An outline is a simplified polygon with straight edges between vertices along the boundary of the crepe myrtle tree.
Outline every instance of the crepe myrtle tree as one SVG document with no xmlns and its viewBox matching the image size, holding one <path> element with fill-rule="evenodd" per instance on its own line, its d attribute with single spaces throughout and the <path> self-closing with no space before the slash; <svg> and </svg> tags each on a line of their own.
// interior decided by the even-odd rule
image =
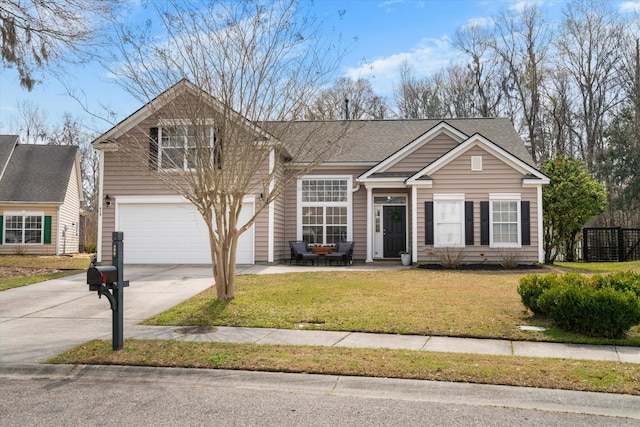
<svg viewBox="0 0 640 427">
<path fill-rule="evenodd" d="M 334 77 L 342 50 L 320 37 L 319 26 L 294 0 L 204 1 L 185 2 L 169 0 L 148 5 L 154 15 L 141 27 L 114 24 L 113 51 L 107 64 L 122 86 L 151 108 L 162 131 L 159 139 L 157 130 L 142 129 L 138 132 L 129 132 L 117 149 L 127 156 L 139 156 L 137 163 L 192 203 L 203 217 L 208 229 L 212 264 L 218 300 L 223 301 L 233 298 L 235 292 L 236 252 L 240 235 L 248 230 L 261 212 L 301 176 L 322 162 L 344 150 L 343 139 L 349 128 L 348 123 L 333 135 L 320 131 L 317 124 L 309 123 L 302 130 L 298 125 L 293 133 L 294 120 L 303 116 L 307 101 Z M 255 196 L 256 202 L 254 214 L 248 222 L 240 223 L 238 219 L 245 196 Z"/>
</svg>

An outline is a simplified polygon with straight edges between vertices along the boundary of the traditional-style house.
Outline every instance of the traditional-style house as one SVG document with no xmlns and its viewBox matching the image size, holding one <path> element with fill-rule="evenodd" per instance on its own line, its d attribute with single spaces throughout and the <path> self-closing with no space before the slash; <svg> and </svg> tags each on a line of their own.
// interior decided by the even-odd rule
<svg viewBox="0 0 640 427">
<path fill-rule="evenodd" d="M 302 240 L 315 244 L 328 244 L 346 241 L 355 241 L 354 260 L 367 262 L 399 258 L 400 252 L 410 252 L 414 263 L 438 262 L 443 253 L 457 252 L 465 263 L 500 262 L 508 257 L 527 264 L 542 262 L 542 187 L 550 180 L 534 166 L 531 157 L 510 121 L 502 118 L 350 121 L 351 130 L 345 136 L 349 150 L 340 150 L 302 176 L 260 214 L 251 229 L 240 237 L 237 262 L 241 264 L 274 263 L 289 259 L 289 241 Z M 93 141 L 93 146 L 99 150 L 101 162 L 100 197 L 104 202 L 100 213 L 99 256 L 105 261 L 109 252 L 111 231 L 125 232 L 125 263 L 211 263 L 209 243 L 204 222 L 195 208 L 124 154 L 122 149 L 133 139 L 158 141 L 150 153 L 155 158 L 148 162 L 152 168 L 162 168 L 162 156 L 175 156 L 175 150 L 188 150 L 187 144 L 171 140 L 182 118 L 168 119 L 162 106 L 167 97 L 187 96 L 200 90 L 185 79 Z M 308 122 L 287 123 L 288 132 L 284 136 L 279 131 L 279 123 L 266 123 L 256 131 L 287 147 L 297 147 L 301 141 L 318 135 L 317 144 L 323 144 L 322 136 L 341 133 L 346 121 Z M 303 155 L 296 158 L 271 157 L 266 167 L 293 171 L 306 161 Z M 262 193 L 258 190 L 245 197 L 240 221 L 246 221 L 262 201 Z M 218 102 L 212 98 L 210 104 L 215 109 Z"/>
<path fill-rule="evenodd" d="M 79 246 L 78 241 L 80 206 L 82 195 L 78 151 L 77 146 L 63 146 L 20 144 L 18 135 L 0 135 L 0 254 L 58 255 L 78 252 Z"/>
</svg>

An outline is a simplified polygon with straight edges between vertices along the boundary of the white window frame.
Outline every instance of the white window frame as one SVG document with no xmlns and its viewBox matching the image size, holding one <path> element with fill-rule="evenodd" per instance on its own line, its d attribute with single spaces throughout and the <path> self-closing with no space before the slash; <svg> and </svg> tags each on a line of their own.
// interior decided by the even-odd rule
<svg viewBox="0 0 640 427">
<path fill-rule="evenodd" d="M 434 213 L 433 217 L 434 223 L 434 248 L 457 247 L 465 247 L 465 205 L 464 207 L 465 198 L 465 194 L 434 194 L 433 198 L 434 204 Z M 460 217 L 459 223 L 455 221 L 439 222 L 437 212 L 438 214 L 439 205 L 445 204 L 454 203 L 459 205 Z M 446 242 L 442 242 L 440 238 L 438 226 L 440 224 L 457 224 L 460 228 L 460 241 L 454 243 Z"/>
<path fill-rule="evenodd" d="M 168 171 L 186 171 L 194 169 L 189 167 L 188 156 L 185 155 L 190 146 L 189 145 L 188 131 L 191 125 L 184 121 L 162 121 L 158 127 L 158 169 Z M 166 169 L 163 165 L 164 152 L 165 148 L 163 142 L 163 134 L 165 130 L 171 128 L 182 129 L 184 132 L 182 136 L 182 146 L 181 150 L 183 154 L 183 168 L 168 167 Z M 214 150 L 213 150 L 215 139 L 215 130 L 209 121 L 206 122 L 205 127 L 210 129 L 209 146 L 212 149 L 211 154 L 213 157 Z"/>
<path fill-rule="evenodd" d="M 25 245 L 34 246 L 44 245 L 45 229 L 45 214 L 41 211 L 4 211 L 3 216 L 2 245 L 19 246 Z M 25 218 L 30 216 L 40 217 L 41 224 L 40 233 L 40 243 L 25 243 Z M 22 216 L 22 233 L 21 242 L 15 243 L 6 242 L 7 222 L 8 218 L 13 216 Z"/>
<path fill-rule="evenodd" d="M 347 222 L 346 227 L 348 241 L 352 241 L 352 183 L 353 177 L 350 175 L 311 175 L 302 177 L 297 180 L 297 240 L 303 240 L 303 207 L 323 207 L 323 221 L 322 225 L 323 231 L 322 241 L 316 244 L 326 244 L 326 230 L 327 226 L 326 219 L 326 207 L 347 207 Z M 302 182 L 309 180 L 326 180 L 333 181 L 335 180 L 346 181 L 346 190 L 347 200 L 344 202 L 322 201 L 324 202 L 313 202 L 307 201 L 303 202 L 302 197 Z"/>
<path fill-rule="evenodd" d="M 522 225 L 521 210 L 521 193 L 489 193 L 489 240 L 491 248 L 522 248 L 522 238 L 521 233 Z M 517 214 L 516 228 L 517 238 L 517 242 L 512 243 L 494 242 L 494 202 L 515 202 Z"/>
</svg>

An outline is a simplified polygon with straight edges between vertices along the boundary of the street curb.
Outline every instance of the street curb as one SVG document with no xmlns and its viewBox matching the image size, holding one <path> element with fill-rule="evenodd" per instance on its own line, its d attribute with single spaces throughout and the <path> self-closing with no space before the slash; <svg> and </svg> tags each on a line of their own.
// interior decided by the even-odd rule
<svg viewBox="0 0 640 427">
<path fill-rule="evenodd" d="M 237 371 L 229 370 L 123 366 L 27 364 L 0 363 L 0 378 L 8 380 L 31 380 L 44 379 L 71 382 L 94 381 L 113 381 L 139 383 L 157 383 L 209 387 L 282 391 L 298 393 L 332 395 L 336 396 L 414 401 L 489 407 L 504 407 L 627 418 L 640 420 L 640 396 L 522 387 L 412 380 L 271 372 Z"/>
</svg>

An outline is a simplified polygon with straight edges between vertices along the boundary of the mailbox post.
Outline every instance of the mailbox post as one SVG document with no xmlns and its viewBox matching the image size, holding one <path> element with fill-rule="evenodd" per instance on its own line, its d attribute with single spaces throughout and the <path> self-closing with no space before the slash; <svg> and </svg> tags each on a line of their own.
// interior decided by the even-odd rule
<svg viewBox="0 0 640 427">
<path fill-rule="evenodd" d="M 91 265 L 87 273 L 87 281 L 90 291 L 97 291 L 100 298 L 103 295 L 107 297 L 110 303 L 112 314 L 112 346 L 113 350 L 119 350 L 123 348 L 123 293 L 124 287 L 129 287 L 129 282 L 123 280 L 123 232 L 112 232 L 112 266 L 99 266 Z"/>
</svg>

